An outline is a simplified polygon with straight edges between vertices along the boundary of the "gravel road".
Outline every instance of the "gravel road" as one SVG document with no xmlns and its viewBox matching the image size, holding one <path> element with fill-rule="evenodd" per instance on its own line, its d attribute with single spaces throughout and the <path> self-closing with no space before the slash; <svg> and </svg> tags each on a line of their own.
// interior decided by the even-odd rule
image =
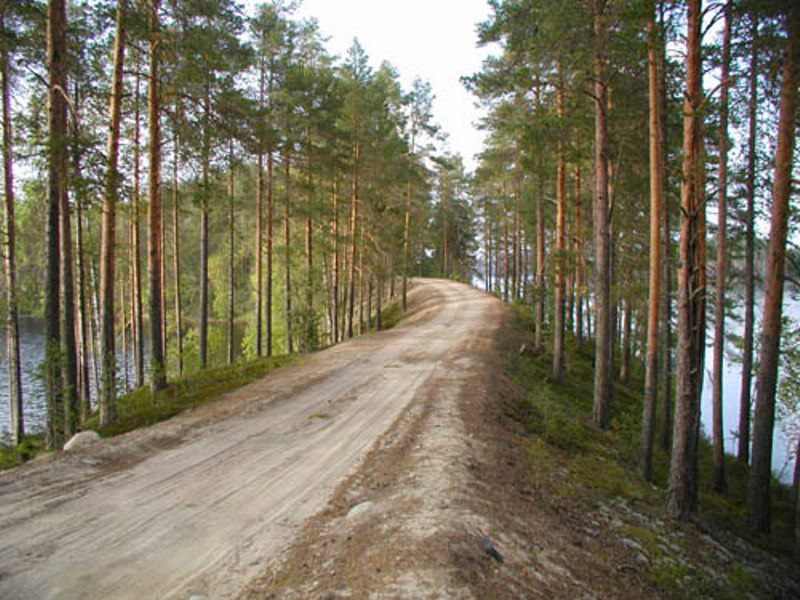
<svg viewBox="0 0 800 600">
<path fill-rule="evenodd" d="M 457 364 L 475 329 L 494 319 L 501 310 L 500 302 L 466 285 L 440 280 L 417 280 L 410 317 L 393 330 L 367 335 L 315 354 L 298 365 L 281 369 L 203 408 L 186 413 L 161 424 L 97 443 L 92 447 L 39 460 L 0 475 L 0 598 L 147 598 L 234 597 L 286 551 L 306 521 L 325 506 L 338 483 L 353 475 L 375 443 L 422 393 L 454 376 L 448 365 Z"/>
</svg>

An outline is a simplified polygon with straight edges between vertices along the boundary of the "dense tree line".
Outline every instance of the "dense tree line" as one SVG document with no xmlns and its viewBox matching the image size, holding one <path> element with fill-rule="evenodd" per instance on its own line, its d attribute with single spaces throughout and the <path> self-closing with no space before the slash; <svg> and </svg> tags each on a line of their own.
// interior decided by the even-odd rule
<svg viewBox="0 0 800 600">
<path fill-rule="evenodd" d="M 315 21 L 295 18 L 293 4 L 277 0 L 259 5 L 250 16 L 234 0 L 28 0 L 0 3 L 4 178 L 4 312 L 7 331 L 13 442 L 24 433 L 17 325 L 18 314 L 44 316 L 46 333 L 43 373 L 47 397 L 46 445 L 59 448 L 96 409 L 102 425 L 114 422 L 119 392 L 147 384 L 155 391 L 187 373 L 238 359 L 319 348 L 380 326 L 383 301 L 398 296 L 405 307 L 408 277 L 417 274 L 469 277 L 472 271 L 472 218 L 467 177 L 460 159 L 441 150 L 441 137 L 431 117 L 432 89 L 421 80 L 405 91 L 392 65 L 373 67 L 357 40 L 341 60 L 329 55 Z"/>
<path fill-rule="evenodd" d="M 614 382 L 627 383 L 632 367 L 644 374 L 644 403 L 639 472 L 652 481 L 654 449 L 659 446 L 670 455 L 668 513 L 684 519 L 697 508 L 700 407 L 704 370 L 712 371 L 713 489 L 722 494 L 726 489 L 722 391 L 722 372 L 727 337 L 725 322 L 743 313 L 741 406 L 738 459 L 749 464 L 748 521 L 754 531 L 769 531 L 771 466 L 792 175 L 798 161 L 793 149 L 797 123 L 799 16 L 798 3 L 745 0 L 721 2 L 643 0 L 639 2 L 592 0 L 567 4 L 548 0 L 495 0 L 488 20 L 479 27 L 480 42 L 500 48 L 479 72 L 464 80 L 487 108 L 488 141 L 476 176 L 476 199 L 481 217 L 483 274 L 486 287 L 508 300 L 533 304 L 536 345 L 553 351 L 552 378 L 560 379 L 570 372 L 564 353 L 565 336 L 594 346 L 594 425 L 609 429 L 614 415 Z M 759 272 L 764 277 L 760 338 L 754 300 Z M 769 228 L 765 252 L 759 252 L 758 222 Z M 713 349 L 711 360 L 705 358 L 707 339 Z"/>
</svg>

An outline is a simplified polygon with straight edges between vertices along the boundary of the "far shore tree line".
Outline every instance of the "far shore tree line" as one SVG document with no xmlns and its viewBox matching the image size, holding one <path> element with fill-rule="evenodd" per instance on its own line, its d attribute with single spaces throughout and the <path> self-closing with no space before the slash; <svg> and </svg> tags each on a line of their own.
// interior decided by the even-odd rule
<svg viewBox="0 0 800 600">
<path fill-rule="evenodd" d="M 779 387 L 782 308 L 787 273 L 797 273 L 797 252 L 787 248 L 793 173 L 798 173 L 795 145 L 800 54 L 800 3 L 763 0 L 613 1 L 497 0 L 487 21 L 478 27 L 481 42 L 498 44 L 500 51 L 485 62 L 482 71 L 464 79 L 489 112 L 483 125 L 489 137 L 475 177 L 474 196 L 480 218 L 484 282 L 505 300 L 533 305 L 535 346 L 552 352 L 552 378 L 568 378 L 570 367 L 565 350 L 567 337 L 594 348 L 594 425 L 609 430 L 614 419 L 614 384 L 628 382 L 633 368 L 642 369 L 644 398 L 639 473 L 646 481 L 653 478 L 653 453 L 658 449 L 669 454 L 668 513 L 685 520 L 698 508 L 700 408 L 704 372 L 712 373 L 713 490 L 726 492 L 726 465 L 733 459 L 749 465 L 747 521 L 754 532 L 770 531 L 771 462 L 778 395 L 797 412 L 798 382 L 788 379 Z M 736 459 L 724 454 L 723 373 L 726 348 L 742 365 Z M 785 346 L 783 372 L 797 373 L 797 352 Z M 725 324 L 741 317 L 743 335 L 735 337 Z M 758 221 L 769 227 L 765 242 L 759 242 Z M 800 471 L 794 470 L 795 499 Z M 756 303 L 757 289 L 763 289 L 763 301 Z M 797 343 L 796 331 L 786 343 Z"/>
<path fill-rule="evenodd" d="M 355 39 L 345 58 L 331 57 L 315 21 L 296 18 L 293 3 L 276 0 L 263 3 L 249 16 L 235 0 L 21 0 L 0 3 L 0 68 L 2 72 L 4 185 L 3 300 L 8 356 L 11 442 L 17 443 L 25 433 L 18 327 L 20 313 L 44 317 L 43 377 L 47 403 L 45 437 L 48 448 L 59 448 L 95 410 L 102 426 L 115 420 L 118 393 L 148 384 L 154 392 L 192 372 L 245 359 L 316 349 L 380 326 L 388 297 L 405 306 L 410 275 L 469 277 L 472 233 L 465 172 L 460 158 L 443 150 L 443 138 L 431 116 L 433 95 L 429 85 L 419 79 L 406 91 L 390 63 L 372 69 L 366 52 Z"/>
</svg>

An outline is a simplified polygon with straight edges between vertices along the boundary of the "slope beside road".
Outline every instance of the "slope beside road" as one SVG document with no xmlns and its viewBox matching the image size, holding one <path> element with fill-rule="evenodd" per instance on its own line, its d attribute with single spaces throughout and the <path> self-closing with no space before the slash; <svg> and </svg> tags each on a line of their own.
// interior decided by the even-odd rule
<svg viewBox="0 0 800 600">
<path fill-rule="evenodd" d="M 299 547 L 311 521 L 334 497 L 355 506 L 360 499 L 335 496 L 345 483 L 372 481 L 392 465 L 369 468 L 375 449 L 407 440 L 420 414 L 435 414 L 442 438 L 431 443 L 444 445 L 459 421 L 458 394 L 472 377 L 483 382 L 481 356 L 502 322 L 502 307 L 498 300 L 467 286 L 442 280 L 419 280 L 414 290 L 412 315 L 394 330 L 367 335 L 318 353 L 296 366 L 284 368 L 231 394 L 216 403 L 153 426 L 0 474 L 0 598 L 82 598 L 231 597 L 245 593 L 260 595 L 270 568 L 279 569 L 290 549 Z M 429 464 L 421 464 L 415 476 L 433 486 L 447 485 L 446 466 L 436 461 L 458 460 L 442 448 L 432 448 Z M 376 502 L 366 502 L 363 513 L 376 513 Z M 422 520 L 411 525 L 424 530 L 433 525 Z"/>
</svg>

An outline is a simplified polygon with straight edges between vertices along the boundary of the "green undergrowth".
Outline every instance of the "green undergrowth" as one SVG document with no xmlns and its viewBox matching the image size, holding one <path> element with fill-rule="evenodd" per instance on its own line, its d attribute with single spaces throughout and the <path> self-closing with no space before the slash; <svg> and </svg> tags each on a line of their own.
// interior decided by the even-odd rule
<svg viewBox="0 0 800 600">
<path fill-rule="evenodd" d="M 24 436 L 20 444 L 12 445 L 0 444 L 0 470 L 11 468 L 19 465 L 31 459 L 43 451 L 44 441 L 43 435 L 37 434 Z"/>
<path fill-rule="evenodd" d="M 384 307 L 381 312 L 381 326 L 382 330 L 389 330 L 396 326 L 403 317 L 402 305 L 400 301 L 392 301 Z"/>
<path fill-rule="evenodd" d="M 506 408 L 524 426 L 528 437 L 525 443 L 533 480 L 543 501 L 558 513 L 588 514 L 620 502 L 637 514 L 644 515 L 652 522 L 666 522 L 680 527 L 666 517 L 665 505 L 669 466 L 669 455 L 655 444 L 653 484 L 643 482 L 637 471 L 641 432 L 643 375 L 637 364 L 627 385 L 616 384 L 613 392 L 611 428 L 603 432 L 592 424 L 593 380 L 593 345 L 588 342 L 580 346 L 570 339 L 567 346 L 567 374 L 562 382 L 551 379 L 552 355 L 547 351 L 532 351 L 531 321 L 529 311 L 518 305 L 514 310 L 515 345 L 507 349 L 508 374 L 517 392 Z M 773 554 L 786 555 L 791 552 L 792 538 L 787 530 L 790 502 L 789 487 L 773 482 L 773 533 L 769 538 L 753 536 L 746 528 L 746 504 L 747 466 L 727 457 L 728 490 L 724 495 L 711 491 L 711 451 L 709 442 L 704 437 L 699 447 L 699 511 L 694 521 L 703 530 L 734 534 Z M 671 589 L 667 582 L 693 581 L 690 592 L 725 598 L 726 591 L 715 587 L 719 582 L 677 559 L 673 550 L 651 526 L 621 532 L 647 550 L 650 582 L 662 589 Z M 754 576 L 745 566 L 734 564 L 734 568 L 725 575 L 727 590 L 735 584 L 749 590 Z M 681 583 L 674 591 L 678 594 L 688 593 Z M 518 344 L 526 343 L 527 351 L 520 353 Z M 545 339 L 544 348 L 549 349 L 549 341 Z"/>
<path fill-rule="evenodd" d="M 198 372 L 169 384 L 167 388 L 153 395 L 147 387 L 138 388 L 117 398 L 117 418 L 114 423 L 100 428 L 96 411 L 82 426 L 83 430 L 95 430 L 103 437 L 111 437 L 166 420 L 184 411 L 216 401 L 223 395 L 260 378 L 275 369 L 299 360 L 298 355 L 263 358 Z M 15 446 L 0 445 L 0 469 L 7 469 L 23 463 L 44 451 L 43 434 L 26 436 L 22 444 Z"/>
<path fill-rule="evenodd" d="M 297 360 L 297 355 L 265 358 L 197 372 L 168 385 L 165 389 L 153 394 L 145 387 L 136 389 L 117 398 L 117 418 L 112 424 L 101 427 L 96 413 L 84 424 L 83 428 L 96 430 L 102 437 L 115 436 L 168 419 L 186 410 L 204 405 L 217 400 L 223 395 L 260 378 L 275 369 Z"/>
</svg>

